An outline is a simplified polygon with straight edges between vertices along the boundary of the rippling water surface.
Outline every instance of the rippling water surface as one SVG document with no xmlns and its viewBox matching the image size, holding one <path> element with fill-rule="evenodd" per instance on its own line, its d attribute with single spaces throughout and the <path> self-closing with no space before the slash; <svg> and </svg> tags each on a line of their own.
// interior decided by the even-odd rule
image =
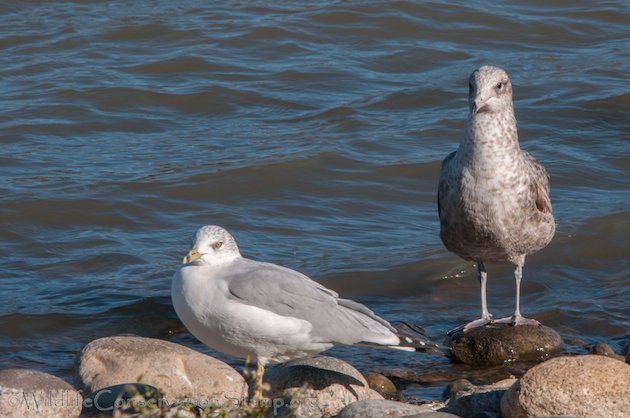
<svg viewBox="0 0 630 418">
<path fill-rule="evenodd" d="M 627 2 L 552 2 L 519 1 L 498 6 L 492 2 L 252 2 L 39 2 L 5 2 L 0 7 L 0 286 L 0 353 L 3 367 L 33 367 L 70 379 L 73 357 L 86 342 L 122 332 L 167 339 L 212 353 L 179 327 L 170 303 L 170 281 L 196 229 L 205 224 L 221 224 L 233 233 L 245 255 L 295 268 L 345 295 L 367 304 L 386 319 L 414 321 L 439 340 L 446 330 L 479 315 L 479 299 L 474 266 L 447 252 L 439 240 L 435 192 L 441 160 L 458 146 L 467 114 L 467 77 L 478 65 L 493 64 L 505 68 L 512 78 L 521 145 L 546 166 L 551 175 L 553 204 L 559 228 L 551 245 L 529 259 L 523 274 L 523 312 L 558 330 L 567 340 L 578 338 L 587 344 L 603 340 L 619 352 L 630 336 L 629 237 L 630 97 L 629 8 Z M 364 371 L 407 371 L 426 385 L 407 389 L 412 396 L 439 397 L 445 380 L 471 374 L 483 380 L 484 370 L 453 365 L 437 357 L 340 347 L 331 351 Z M 489 304 L 495 314 L 509 315 L 514 301 L 510 266 L 489 266 Z M 218 355 L 236 366 L 241 361 Z M 583 349 L 567 343 L 566 351 Z"/>
</svg>

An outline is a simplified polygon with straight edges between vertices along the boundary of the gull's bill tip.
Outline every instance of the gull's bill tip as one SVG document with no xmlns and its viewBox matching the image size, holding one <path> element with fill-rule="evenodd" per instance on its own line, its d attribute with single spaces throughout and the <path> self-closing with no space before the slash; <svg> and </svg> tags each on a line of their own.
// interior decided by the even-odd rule
<svg viewBox="0 0 630 418">
<path fill-rule="evenodd" d="M 201 258 L 201 253 L 200 253 L 195 249 L 191 249 L 183 259 L 183 264 L 188 264 L 200 258 Z"/>
</svg>

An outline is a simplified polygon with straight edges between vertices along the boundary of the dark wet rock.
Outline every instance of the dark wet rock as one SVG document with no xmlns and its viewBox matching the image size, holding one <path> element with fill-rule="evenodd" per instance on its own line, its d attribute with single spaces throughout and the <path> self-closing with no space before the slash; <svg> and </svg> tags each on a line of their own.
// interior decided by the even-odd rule
<svg viewBox="0 0 630 418">
<path fill-rule="evenodd" d="M 163 403 L 163 396 L 158 389 L 152 386 L 138 383 L 133 383 L 129 384 L 122 384 L 103 388 L 91 393 L 85 397 L 83 404 L 83 409 L 80 416 L 96 416 L 94 415 L 106 416 L 121 415 L 128 411 L 136 409 L 144 405 L 154 405 L 156 408 L 161 407 L 169 407 Z"/>
<path fill-rule="evenodd" d="M 571 356 L 559 357 L 549 360 L 532 368 L 507 391 L 501 401 L 501 411 L 505 418 L 516 417 L 560 416 L 621 418 L 630 416 L 630 365 L 604 356 L 594 355 Z"/>
<path fill-rule="evenodd" d="M 528 360 L 545 361 L 550 355 L 559 351 L 563 341 L 560 335 L 551 328 L 544 326 L 536 326 L 526 325 L 514 326 L 499 324 L 475 328 L 465 332 L 459 332 L 450 337 L 449 344 L 455 361 L 475 365 L 499 365 L 516 361 Z"/>
<path fill-rule="evenodd" d="M 467 390 L 458 392 L 448 400 L 444 411 L 449 412 L 464 418 L 483 418 L 501 418 L 501 399 L 505 392 L 516 382 L 515 378 L 498 381 L 490 385 L 478 386 L 474 386 Z"/>
<path fill-rule="evenodd" d="M 442 370 L 435 369 L 435 370 L 422 369 L 416 370 L 404 370 L 399 368 L 388 370 L 385 373 L 394 383 L 398 387 L 406 387 L 410 385 L 429 386 L 435 387 L 440 386 L 445 388 L 450 383 L 460 379 L 464 379 L 481 384 L 487 384 L 514 377 L 518 377 L 524 374 L 526 370 L 539 363 L 534 361 L 527 362 L 523 361 L 507 365 L 480 367 L 465 365 L 455 365 Z M 444 398 L 449 398 L 448 393 L 444 392 Z"/>
<path fill-rule="evenodd" d="M 242 399 L 247 393 L 247 386 L 242 376 L 235 370 L 221 361 L 183 346 L 162 340 L 131 336 L 116 336 L 94 340 L 85 346 L 77 358 L 75 365 L 75 372 L 78 384 L 88 393 L 111 386 L 129 383 L 141 383 L 153 386 L 163 391 L 166 401 L 174 401 L 178 399 L 190 399 L 195 402 L 216 403 L 226 402 L 230 399 Z"/>
<path fill-rule="evenodd" d="M 565 340 L 566 345 L 570 345 L 578 347 L 586 347 L 588 344 L 583 340 L 579 338 L 575 337 L 570 337 Z"/>
<path fill-rule="evenodd" d="M 450 383 L 445 389 L 443 393 L 444 398 L 450 398 L 459 393 L 465 391 L 471 390 L 476 386 L 467 379 L 459 379 Z"/>
<path fill-rule="evenodd" d="M 598 342 L 591 347 L 590 351 L 592 354 L 606 356 L 622 361 L 625 361 L 625 357 L 621 355 L 615 353 L 613 349 L 609 345 L 604 343 Z"/>
<path fill-rule="evenodd" d="M 341 410 L 336 418 L 383 418 L 381 417 L 396 418 L 406 416 L 419 416 L 425 418 L 434 418 L 436 412 L 428 405 L 414 405 L 395 401 L 380 399 L 371 399 L 354 402 L 350 404 Z M 447 417 L 452 417 L 453 415 L 448 414 Z"/>
<path fill-rule="evenodd" d="M 399 397 L 397 389 L 393 382 L 385 376 L 379 373 L 369 373 L 363 376 L 368 384 L 370 388 L 374 390 L 380 394 L 386 399 L 392 400 Z"/>
<path fill-rule="evenodd" d="M 298 417 L 330 417 L 335 416 L 346 406 L 356 401 L 368 399 L 383 399 L 381 395 L 371 389 L 365 379 L 358 370 L 342 360 L 326 356 L 314 356 L 299 359 L 275 366 L 265 373 L 265 381 L 270 384 L 271 388 L 270 398 L 277 404 L 281 399 L 284 404 L 274 411 L 282 416 L 287 415 Z"/>
<path fill-rule="evenodd" d="M 627 363 L 630 363 L 630 340 L 626 345 L 624 349 L 624 353 L 626 360 Z"/>
<path fill-rule="evenodd" d="M 27 369 L 7 369 L 0 371 L 0 416 L 8 418 L 16 417 L 78 417 L 81 411 L 83 399 L 80 393 L 62 379 L 43 372 Z"/>
<path fill-rule="evenodd" d="M 445 412 L 435 411 L 431 412 L 427 411 L 428 412 L 417 413 L 419 414 L 407 415 L 400 417 L 402 418 L 459 418 L 458 416 L 450 413 Z"/>
<path fill-rule="evenodd" d="M 611 354 L 615 354 L 613 349 L 609 345 L 604 343 L 598 342 L 592 346 L 590 350 L 592 354 L 610 356 Z"/>
</svg>

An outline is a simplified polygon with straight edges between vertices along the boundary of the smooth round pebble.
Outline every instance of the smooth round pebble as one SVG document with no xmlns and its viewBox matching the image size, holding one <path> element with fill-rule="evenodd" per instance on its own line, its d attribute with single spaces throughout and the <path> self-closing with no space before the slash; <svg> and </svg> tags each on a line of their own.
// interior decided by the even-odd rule
<svg viewBox="0 0 630 418">
<path fill-rule="evenodd" d="M 381 394 L 384 398 L 388 399 L 392 399 L 398 397 L 398 392 L 396 387 L 390 379 L 383 375 L 379 373 L 369 373 L 363 376 L 368 384 L 370 388 Z"/>
<path fill-rule="evenodd" d="M 611 346 L 605 343 L 599 342 L 592 346 L 590 350 L 592 354 L 606 356 L 622 361 L 625 361 L 625 357 L 621 355 L 615 353 Z"/>
<path fill-rule="evenodd" d="M 457 380 L 450 382 L 443 392 L 443 396 L 446 398 L 450 398 L 460 392 L 471 390 L 476 387 L 473 383 L 466 379 L 457 379 Z"/>
</svg>

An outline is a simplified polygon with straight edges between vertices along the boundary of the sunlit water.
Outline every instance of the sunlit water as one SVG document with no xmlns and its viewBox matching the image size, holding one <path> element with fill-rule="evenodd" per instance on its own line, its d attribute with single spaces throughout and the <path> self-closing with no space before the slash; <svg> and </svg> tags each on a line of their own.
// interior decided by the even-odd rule
<svg viewBox="0 0 630 418">
<path fill-rule="evenodd" d="M 579 343 L 566 344 L 565 351 L 584 350 L 583 345 L 603 340 L 619 352 L 630 336 L 629 243 L 630 104 L 627 2 L 515 2 L 498 6 L 491 2 L 281 2 L 271 6 L 265 2 L 34 2 L 4 2 L 0 9 L 0 291 L 0 350 L 3 367 L 32 367 L 70 379 L 73 359 L 84 344 L 98 337 L 129 333 L 172 340 L 239 365 L 242 361 L 212 352 L 179 328 L 170 303 L 170 281 L 196 229 L 205 224 L 221 224 L 234 234 L 244 255 L 296 268 L 344 295 L 363 302 L 387 319 L 415 322 L 440 341 L 445 331 L 479 315 L 479 299 L 474 266 L 447 252 L 439 240 L 435 192 L 441 160 L 458 146 L 467 114 L 467 77 L 478 65 L 493 64 L 505 68 L 511 76 L 522 147 L 532 153 L 551 173 L 552 199 L 558 225 L 555 239 L 546 249 L 528 258 L 523 281 L 522 311 Z M 330 351 L 364 371 L 404 372 L 427 385 L 407 387 L 410 396 L 439 398 L 445 381 L 468 376 L 483 382 L 488 370 L 454 365 L 439 357 L 357 348 L 339 348 Z M 495 315 L 508 315 L 513 307 L 513 282 L 509 265 L 489 267 L 489 304 Z"/>
</svg>

